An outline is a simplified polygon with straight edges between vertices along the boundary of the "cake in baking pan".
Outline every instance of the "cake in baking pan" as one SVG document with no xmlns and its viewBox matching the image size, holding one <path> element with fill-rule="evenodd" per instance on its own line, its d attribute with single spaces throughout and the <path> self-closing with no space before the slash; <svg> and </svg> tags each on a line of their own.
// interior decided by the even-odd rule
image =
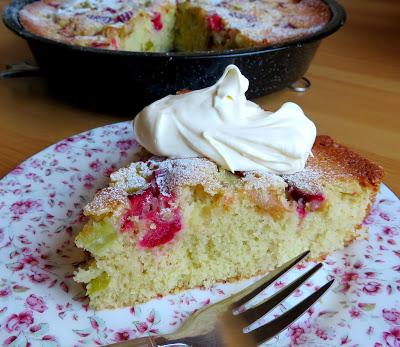
<svg viewBox="0 0 400 347">
<path fill-rule="evenodd" d="M 40 36 L 70 44 L 104 49 L 147 52 L 164 52 L 173 50 L 184 51 L 201 51 L 231 49 L 263 46 L 280 43 L 307 36 L 319 30 L 330 20 L 331 14 L 327 5 L 321 0 L 257 0 L 253 1 L 241 0 L 227 1 L 217 0 L 129 0 L 125 1 L 113 0 L 40 0 L 27 5 L 19 13 L 20 21 L 26 29 Z"/>
</svg>

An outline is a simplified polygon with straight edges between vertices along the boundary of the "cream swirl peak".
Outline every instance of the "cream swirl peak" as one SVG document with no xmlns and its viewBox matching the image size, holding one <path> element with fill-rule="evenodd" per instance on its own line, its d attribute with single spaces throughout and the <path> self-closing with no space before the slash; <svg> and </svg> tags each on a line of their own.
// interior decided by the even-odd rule
<svg viewBox="0 0 400 347">
<path fill-rule="evenodd" d="M 249 82 L 235 65 L 229 65 L 219 80 L 212 86 L 184 94 L 167 96 L 145 107 L 134 119 L 134 130 L 137 141 L 151 153 L 172 158 L 206 157 L 232 172 L 239 171 L 265 170 L 278 174 L 290 174 L 303 170 L 316 136 L 316 128 L 313 122 L 306 117 L 299 106 L 291 102 L 284 103 L 276 112 L 265 111 L 256 104 L 246 99 L 245 94 L 248 88 Z"/>
</svg>

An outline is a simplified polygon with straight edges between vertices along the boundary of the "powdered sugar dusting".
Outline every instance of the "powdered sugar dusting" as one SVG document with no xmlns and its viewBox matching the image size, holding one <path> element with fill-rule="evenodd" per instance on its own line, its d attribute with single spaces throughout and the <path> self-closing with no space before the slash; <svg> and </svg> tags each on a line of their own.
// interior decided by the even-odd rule
<svg viewBox="0 0 400 347">
<path fill-rule="evenodd" d="M 286 184 L 282 177 L 275 174 L 264 171 L 248 171 L 243 173 L 242 181 L 245 183 L 245 188 L 250 190 L 267 189 L 274 187 L 285 188 Z"/>
<path fill-rule="evenodd" d="M 319 194 L 322 190 L 322 179 L 325 175 L 325 172 L 316 167 L 310 166 L 306 166 L 305 169 L 294 174 L 286 175 L 282 175 L 282 177 L 289 185 L 294 186 L 303 191 L 312 194 Z"/>
<path fill-rule="evenodd" d="M 123 208 L 129 206 L 129 204 L 127 196 L 128 196 L 127 192 L 121 189 L 112 187 L 108 187 L 99 191 L 91 202 L 85 206 L 84 210 L 84 214 L 88 216 L 91 215 L 102 215 L 108 213 L 112 213 L 119 206 Z"/>
<path fill-rule="evenodd" d="M 144 10 L 152 6 L 158 6 L 163 2 L 159 0 L 145 1 L 131 1 L 109 0 L 66 0 L 62 1 L 59 1 L 55 13 L 56 16 L 66 16 L 71 17 L 84 14 L 99 15 L 107 16 L 111 18 L 116 19 L 122 14 L 129 12 L 134 13 Z M 163 0 L 164 2 L 173 4 L 175 2 Z"/>
<path fill-rule="evenodd" d="M 170 191 L 175 191 L 178 187 L 189 186 L 203 185 L 206 192 L 213 194 L 221 188 L 221 184 L 218 175 L 218 169 L 215 163 L 203 158 L 165 159 L 158 157 L 154 157 L 146 162 L 142 162 L 132 163 L 129 167 L 121 169 L 111 175 L 111 186 L 124 190 L 129 193 L 139 193 L 147 189 L 151 183 L 151 179 L 154 175 L 157 186 L 161 194 L 168 196 Z"/>
<path fill-rule="evenodd" d="M 150 187 L 152 180 L 156 182 L 157 187 L 162 195 L 169 196 L 171 192 L 176 192 L 180 187 L 201 185 L 208 194 L 214 194 L 223 189 L 223 180 L 220 172 L 216 164 L 205 158 L 196 158 L 166 159 L 159 157 L 153 157 L 145 162 L 140 162 L 132 163 L 129 167 L 120 169 L 111 175 L 110 189 L 115 189 L 119 191 L 123 191 L 127 194 L 139 194 Z M 329 177 L 329 173 L 309 163 L 304 170 L 290 175 L 278 175 L 264 171 L 253 171 L 243 172 L 240 181 L 244 184 L 244 188 L 250 190 L 269 189 L 273 187 L 279 189 L 284 189 L 289 185 L 294 186 L 303 191 L 312 194 L 319 194 L 322 190 L 322 185 L 324 178 Z M 107 194 L 103 195 L 107 200 Z M 95 200 L 101 198 L 96 196 Z M 125 195 L 121 198 L 125 199 Z"/>
<path fill-rule="evenodd" d="M 319 30 L 326 24 L 329 19 L 330 14 L 326 6 L 322 2 L 310 1 L 295 2 L 290 0 L 282 0 L 278 2 L 274 0 L 254 1 L 241 0 L 229 1 L 219 0 L 217 1 L 203 0 L 192 1 L 194 6 L 200 6 L 210 14 L 215 13 L 223 19 L 227 27 L 238 30 L 249 38 L 259 42 L 265 42 L 271 44 L 287 39 L 299 37 L 305 35 L 311 34 Z M 319 8 L 314 8 L 317 3 Z"/>
<path fill-rule="evenodd" d="M 110 175 L 111 185 L 115 187 L 125 191 L 131 193 L 138 191 L 142 191 L 148 187 L 150 177 L 153 171 L 146 162 L 137 162 L 130 164 L 128 168 L 123 168 L 115 172 Z"/>
<path fill-rule="evenodd" d="M 309 162 L 304 169 L 294 174 L 278 175 L 264 171 L 253 171 L 243 172 L 242 180 L 245 184 L 245 189 L 269 189 L 272 187 L 276 187 L 283 190 L 288 185 L 293 186 L 304 192 L 311 194 L 317 194 L 322 192 L 323 190 L 322 184 L 326 178 L 333 175 L 328 173 L 327 170 L 323 170 L 319 168 L 313 163 Z"/>
<path fill-rule="evenodd" d="M 273 27 L 269 33 L 268 36 L 268 40 L 271 42 L 277 42 L 283 39 L 284 38 L 294 38 L 302 36 L 310 35 L 322 29 L 325 24 L 321 25 L 319 25 L 313 26 L 309 28 L 298 28 L 284 27 L 286 26 L 280 27 Z"/>
<path fill-rule="evenodd" d="M 218 176 L 218 168 L 216 164 L 204 158 L 188 158 L 186 159 L 175 159 L 167 160 L 163 164 L 159 165 L 164 168 L 168 168 L 168 173 L 165 177 L 165 184 L 172 190 L 182 186 L 191 186 L 202 185 L 205 191 L 211 194 L 214 194 L 222 188 L 220 180 Z"/>
</svg>

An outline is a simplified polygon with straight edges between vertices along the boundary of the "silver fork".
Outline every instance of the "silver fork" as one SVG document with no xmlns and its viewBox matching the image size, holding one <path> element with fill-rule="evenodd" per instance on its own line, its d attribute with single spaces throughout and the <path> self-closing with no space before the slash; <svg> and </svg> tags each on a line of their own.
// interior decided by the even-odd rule
<svg viewBox="0 0 400 347">
<path fill-rule="evenodd" d="M 260 293 L 306 257 L 310 253 L 307 251 L 294 258 L 248 287 L 237 293 L 219 302 L 201 309 L 196 312 L 174 333 L 156 336 L 149 336 L 129 341 L 108 345 L 114 347 L 197 347 L 244 346 L 256 346 L 268 340 L 278 334 L 301 316 L 330 288 L 334 281 L 330 281 L 292 308 L 273 320 L 250 331 L 249 326 L 269 312 L 289 296 L 323 266 L 320 262 L 301 276 L 271 296 L 256 304 L 251 305 L 252 300 Z"/>
</svg>

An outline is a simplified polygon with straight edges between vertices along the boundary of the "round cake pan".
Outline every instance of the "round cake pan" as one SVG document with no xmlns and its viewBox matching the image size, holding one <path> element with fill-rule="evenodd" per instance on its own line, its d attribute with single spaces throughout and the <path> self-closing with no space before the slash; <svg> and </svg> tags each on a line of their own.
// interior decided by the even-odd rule
<svg viewBox="0 0 400 347">
<path fill-rule="evenodd" d="M 236 64 L 251 83 L 246 97 L 253 98 L 286 88 L 299 79 L 305 74 L 322 39 L 337 31 L 344 24 L 346 16 L 344 9 L 334 0 L 324 0 L 330 8 L 332 15 L 330 22 L 319 31 L 305 38 L 278 45 L 248 49 L 187 53 L 176 52 L 160 53 L 152 53 L 117 51 L 69 45 L 35 35 L 24 29 L 19 21 L 18 14 L 21 8 L 34 1 L 30 0 L 13 0 L 4 10 L 3 19 L 6 26 L 27 41 L 40 69 L 40 73 L 47 79 L 50 92 L 86 107 L 117 113 L 135 113 L 151 102 L 182 89 L 200 89 L 211 85 L 220 77 L 228 64 Z"/>
</svg>

